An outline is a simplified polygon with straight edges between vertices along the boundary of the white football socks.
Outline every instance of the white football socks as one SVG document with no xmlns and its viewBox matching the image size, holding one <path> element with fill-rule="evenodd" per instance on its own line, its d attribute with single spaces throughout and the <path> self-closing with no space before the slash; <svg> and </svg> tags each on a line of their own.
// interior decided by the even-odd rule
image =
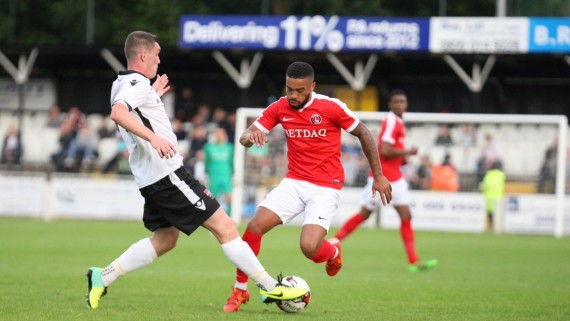
<svg viewBox="0 0 570 321">
<path fill-rule="evenodd" d="M 152 263 L 157 256 L 157 254 L 149 238 L 140 240 L 129 247 L 120 257 L 115 260 L 102 271 L 102 277 L 104 285 L 108 286 L 121 276 Z"/>
<path fill-rule="evenodd" d="M 274 289 L 277 283 L 277 281 L 270 276 L 265 270 L 247 243 L 243 241 L 239 236 L 236 239 L 221 245 L 222 249 L 229 260 L 254 281 L 259 286 L 268 291 L 270 291 Z M 246 288 L 241 290 L 248 289 Z"/>
</svg>

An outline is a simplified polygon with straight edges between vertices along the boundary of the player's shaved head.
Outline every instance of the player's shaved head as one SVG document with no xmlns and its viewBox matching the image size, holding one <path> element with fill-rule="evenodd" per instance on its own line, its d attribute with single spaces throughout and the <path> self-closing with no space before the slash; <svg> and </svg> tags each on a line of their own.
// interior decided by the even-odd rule
<svg viewBox="0 0 570 321">
<path fill-rule="evenodd" d="M 147 32 L 141 31 L 134 31 L 127 36 L 124 49 L 127 62 L 131 61 L 135 59 L 140 49 L 145 49 L 150 52 L 154 45 L 154 43 L 158 41 L 158 37 L 155 35 Z"/>
<path fill-rule="evenodd" d="M 309 77 L 312 82 L 314 79 L 314 71 L 311 65 L 305 62 L 297 61 L 299 62 L 294 62 L 287 67 L 286 75 L 287 77 L 297 79 L 303 79 Z"/>
<path fill-rule="evenodd" d="M 406 93 L 403 90 L 399 89 L 394 89 L 396 90 L 392 90 L 389 94 L 388 100 L 389 102 L 396 96 L 402 96 L 406 97 Z"/>
</svg>

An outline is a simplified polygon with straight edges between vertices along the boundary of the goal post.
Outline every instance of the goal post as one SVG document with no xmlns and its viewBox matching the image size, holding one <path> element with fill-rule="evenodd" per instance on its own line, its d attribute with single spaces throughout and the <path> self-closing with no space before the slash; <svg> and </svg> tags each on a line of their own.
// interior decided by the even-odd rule
<svg viewBox="0 0 570 321">
<path fill-rule="evenodd" d="M 567 146 L 568 142 L 568 118 L 563 115 L 516 115 L 433 113 L 422 113 L 408 112 L 404 115 L 407 131 L 406 144 L 418 147 L 418 155 L 410 158 L 409 164 L 403 170 L 410 183 L 413 197 L 415 193 L 433 198 L 458 197 L 468 198 L 478 193 L 480 154 L 485 137 L 488 133 L 502 147 L 503 169 L 507 176 L 506 197 L 519 203 L 516 213 L 504 203 L 497 208 L 502 212 L 496 214 L 496 221 L 502 221 L 508 224 L 497 224 L 498 232 L 527 233 L 553 233 L 557 238 L 570 233 L 570 215 L 565 215 Z M 239 136 L 262 112 L 264 108 L 237 108 L 234 166 L 235 170 L 231 216 L 238 223 L 252 216 L 258 204 L 269 190 L 277 185 L 287 171 L 285 135 L 280 125 L 271 130 L 268 146 L 245 149 L 239 142 Z M 343 131 L 342 140 L 342 161 L 345 168 L 345 187 L 341 193 L 341 201 L 350 204 L 339 204 L 341 208 L 359 209 L 358 199 L 354 199 L 356 189 L 364 186 L 368 169 L 366 160 L 355 137 Z M 458 174 L 459 189 L 456 193 L 443 196 L 434 185 L 423 188 L 416 183 L 416 172 L 424 157 L 439 166 L 445 156 L 451 160 Z M 354 112 L 367 126 L 376 138 L 386 112 Z M 554 167 L 549 176 L 542 172 L 546 163 L 545 156 L 549 147 L 553 147 L 556 152 L 555 160 L 550 160 Z M 454 141 L 450 144 L 436 144 L 436 138 L 443 127 L 447 127 Z M 525 208 L 539 207 L 546 204 L 544 211 L 548 217 L 522 217 L 527 214 Z M 468 127 L 472 128 L 473 146 L 465 142 L 463 130 Z M 414 216 L 422 216 L 422 209 L 418 206 L 414 211 Z M 350 197 L 344 201 L 342 196 L 345 191 Z M 540 223 L 534 227 L 532 219 Z"/>
</svg>

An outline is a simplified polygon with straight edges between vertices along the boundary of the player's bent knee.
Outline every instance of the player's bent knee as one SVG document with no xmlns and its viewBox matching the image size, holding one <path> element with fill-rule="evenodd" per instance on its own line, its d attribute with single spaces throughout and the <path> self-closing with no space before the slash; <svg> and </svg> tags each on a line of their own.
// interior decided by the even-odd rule
<svg viewBox="0 0 570 321">
<path fill-rule="evenodd" d="M 311 259 L 318 253 L 319 248 L 319 244 L 314 242 L 302 241 L 300 245 L 301 250 L 304 255 L 308 258 Z"/>
</svg>

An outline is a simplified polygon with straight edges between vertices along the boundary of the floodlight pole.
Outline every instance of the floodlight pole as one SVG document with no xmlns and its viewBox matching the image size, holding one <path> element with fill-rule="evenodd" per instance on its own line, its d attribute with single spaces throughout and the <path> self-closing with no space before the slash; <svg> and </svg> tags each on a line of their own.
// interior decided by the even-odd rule
<svg viewBox="0 0 570 321">
<path fill-rule="evenodd" d="M 497 0 L 496 3 L 496 16 L 499 17 L 505 17 L 506 15 L 506 0 Z"/>
</svg>

